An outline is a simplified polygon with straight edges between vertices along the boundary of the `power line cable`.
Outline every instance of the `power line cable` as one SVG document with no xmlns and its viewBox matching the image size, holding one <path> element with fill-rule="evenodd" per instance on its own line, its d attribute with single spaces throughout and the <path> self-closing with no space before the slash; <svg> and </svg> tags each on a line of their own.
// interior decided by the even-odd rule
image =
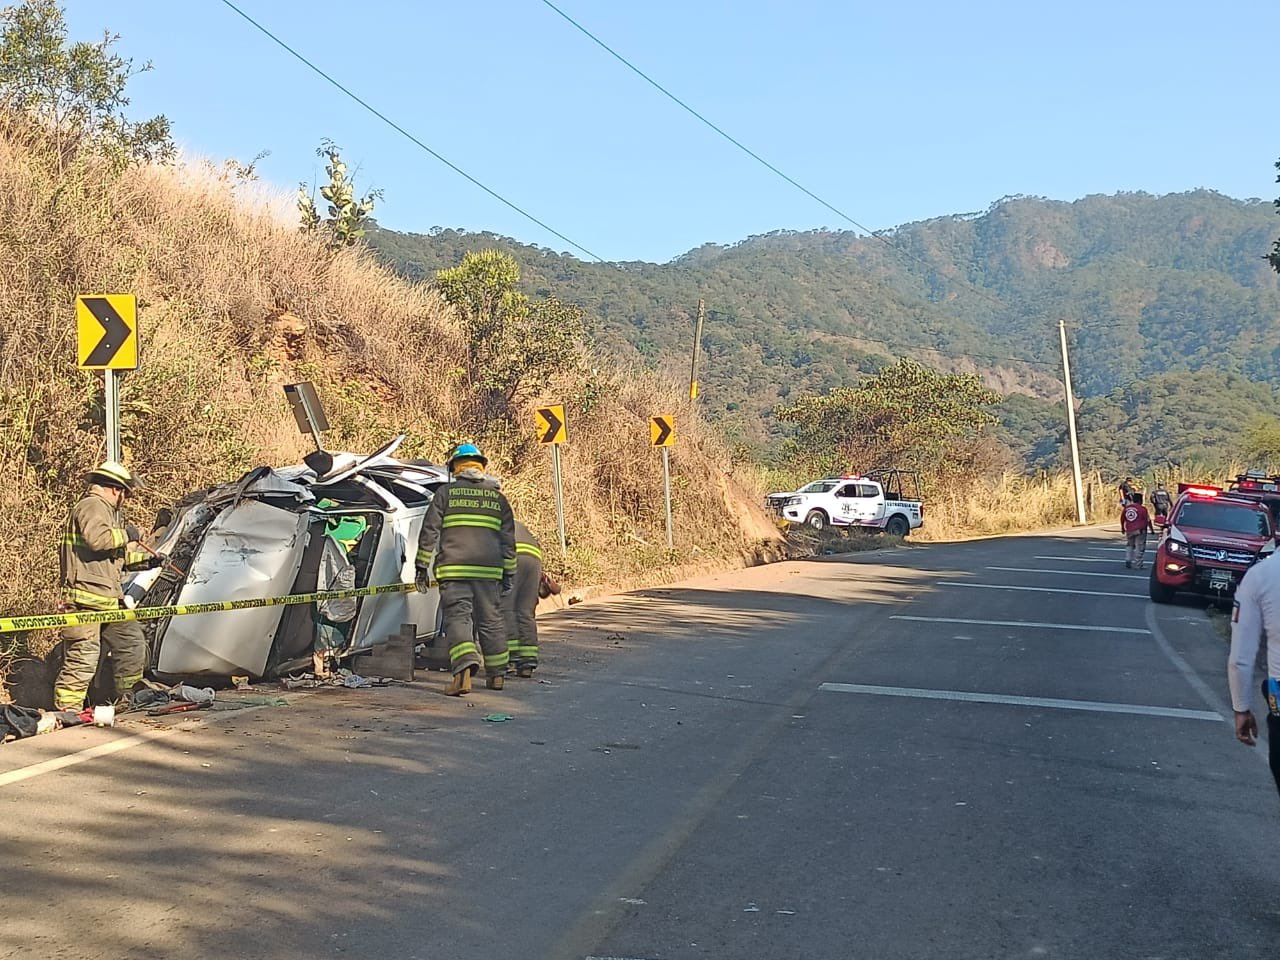
<svg viewBox="0 0 1280 960">
<path fill-rule="evenodd" d="M 859 229 L 874 236 L 875 232 L 860 223 L 785 173 L 718 126 L 641 70 L 549 0 L 541 0 L 544 4 L 625 66 L 683 109 L 756 161 L 830 211 Z"/>
<path fill-rule="evenodd" d="M 607 261 L 506 198 L 465 171 L 436 151 L 379 110 L 353 92 L 251 17 L 230 0 L 221 0 L 224 4 L 267 37 L 337 89 L 407 139 L 474 185 L 515 212 L 594 260 L 603 263 Z"/>
<path fill-rule="evenodd" d="M 933 271 L 942 272 L 936 265 L 895 243 L 884 235 L 865 226 L 787 174 L 741 142 L 665 87 L 607 44 L 550 0 L 541 0 L 542 3 L 614 58 L 662 94 L 737 148 L 776 175 L 845 221 L 894 250 Z M 967 281 L 947 277 L 948 281 L 979 296 L 1002 309 L 1009 309 L 1009 305 Z M 1039 364 L 1045 361 L 1019 361 Z"/>
</svg>

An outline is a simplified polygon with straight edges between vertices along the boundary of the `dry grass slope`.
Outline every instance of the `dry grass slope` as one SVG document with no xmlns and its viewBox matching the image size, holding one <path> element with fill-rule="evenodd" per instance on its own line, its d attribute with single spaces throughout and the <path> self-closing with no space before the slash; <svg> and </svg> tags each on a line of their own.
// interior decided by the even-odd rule
<svg viewBox="0 0 1280 960">
<path fill-rule="evenodd" d="M 397 280 L 358 250 L 330 254 L 245 186 L 206 169 L 152 167 L 119 172 L 90 157 L 57 154 L 42 136 L 10 118 L 0 117 L 0 297 L 7 310 L 0 337 L 0 557 L 0 612 L 49 612 L 56 603 L 56 546 L 67 509 L 82 490 L 82 474 L 103 456 L 100 376 L 75 369 L 74 297 L 79 293 L 134 292 L 139 297 L 143 366 L 123 379 L 125 457 L 150 483 L 136 509 L 142 518 L 191 489 L 233 478 L 255 464 L 296 463 L 305 449 L 279 387 L 296 379 L 315 381 L 331 416 L 330 447 L 367 452 L 401 431 L 408 434 L 403 455 L 439 458 L 458 434 L 469 401 L 461 375 L 462 344 L 452 312 L 429 288 Z M 662 568 L 704 558 L 731 562 L 772 534 L 753 492 L 743 494 L 724 468 L 729 459 L 720 443 L 691 418 L 677 391 L 645 375 L 587 357 L 582 368 L 542 388 L 536 400 L 568 403 L 571 441 L 564 449 L 570 550 L 563 561 L 550 549 L 551 566 L 571 583 L 660 576 Z M 482 437 L 517 509 L 548 544 L 556 540 L 549 460 L 532 440 L 532 407 L 524 424 L 497 423 Z M 664 547 L 660 458 L 647 444 L 647 416 L 675 412 L 680 441 L 673 454 L 676 550 Z"/>
</svg>

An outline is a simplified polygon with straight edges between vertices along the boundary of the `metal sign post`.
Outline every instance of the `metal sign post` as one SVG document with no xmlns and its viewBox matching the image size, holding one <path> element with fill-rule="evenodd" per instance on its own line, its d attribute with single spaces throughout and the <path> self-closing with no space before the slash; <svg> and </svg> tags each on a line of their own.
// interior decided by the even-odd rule
<svg viewBox="0 0 1280 960">
<path fill-rule="evenodd" d="M 120 383 L 121 371 L 139 367 L 138 329 L 136 296 L 132 294 L 77 295 L 75 304 L 77 325 L 77 366 L 81 369 L 99 369 L 104 371 L 104 420 L 106 459 L 122 463 Z"/>
<path fill-rule="evenodd" d="M 560 445 L 567 441 L 567 421 L 563 404 L 556 404 L 537 409 L 535 419 L 539 444 L 552 445 L 552 457 L 553 479 L 557 520 L 557 527 L 562 553 L 567 551 L 563 489 L 563 479 L 560 450 Z"/>
<path fill-rule="evenodd" d="M 662 455 L 664 491 L 664 502 L 667 548 L 673 550 L 673 526 L 669 451 L 675 440 L 675 418 L 671 415 L 659 415 L 650 417 L 650 442 L 652 446 L 660 447 Z"/>
<path fill-rule="evenodd" d="M 673 549 L 673 527 L 669 458 L 669 447 L 661 447 L 663 468 L 666 537 L 668 549 Z"/>
<path fill-rule="evenodd" d="M 563 491 L 563 479 L 559 444 L 554 444 L 552 448 L 553 481 L 554 485 L 558 537 L 560 542 L 562 553 L 567 552 L 567 543 L 565 525 L 565 513 Z"/>
<path fill-rule="evenodd" d="M 120 375 L 118 371 L 109 369 L 104 371 L 104 392 L 106 451 L 106 460 L 122 463 L 121 423 L 120 425 Z"/>
</svg>

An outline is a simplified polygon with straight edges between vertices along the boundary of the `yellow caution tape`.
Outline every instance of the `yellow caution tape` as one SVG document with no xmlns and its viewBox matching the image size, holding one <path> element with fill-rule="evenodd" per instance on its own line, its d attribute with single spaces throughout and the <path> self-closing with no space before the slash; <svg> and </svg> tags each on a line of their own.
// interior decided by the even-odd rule
<svg viewBox="0 0 1280 960">
<path fill-rule="evenodd" d="M 276 597 L 88 612 L 12 617 L 0 617 L 0 634 L 4 633 L 57 627 L 160 619 L 168 617 L 244 609 L 289 605 L 384 594 L 411 592 L 416 588 L 414 583 L 397 583 L 384 585 L 333 591 L 326 591 Z"/>
</svg>

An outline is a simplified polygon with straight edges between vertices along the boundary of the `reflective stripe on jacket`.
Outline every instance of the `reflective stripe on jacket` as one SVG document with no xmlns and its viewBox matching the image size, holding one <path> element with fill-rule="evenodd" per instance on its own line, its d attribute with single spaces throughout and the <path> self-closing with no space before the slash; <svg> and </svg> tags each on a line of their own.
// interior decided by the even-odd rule
<svg viewBox="0 0 1280 960">
<path fill-rule="evenodd" d="M 126 563 L 141 561 L 142 555 L 126 557 L 127 534 L 116 511 L 100 496 L 89 494 L 79 501 L 72 509 L 60 549 L 62 595 L 66 601 L 80 607 L 95 609 L 116 609 L 123 595 L 120 575 Z"/>
<path fill-rule="evenodd" d="M 533 556 L 541 560 L 543 556 L 539 540 L 529 530 L 521 520 L 515 520 L 515 529 L 516 551 L 517 555 L 528 555 Z"/>
<path fill-rule="evenodd" d="M 435 578 L 440 581 L 466 579 L 501 580 L 505 573 L 515 571 L 516 553 L 514 521 L 510 507 L 495 481 L 477 470 L 469 469 L 437 490 L 425 514 L 416 556 L 416 566 L 422 570 L 428 567 L 435 554 Z"/>
</svg>

